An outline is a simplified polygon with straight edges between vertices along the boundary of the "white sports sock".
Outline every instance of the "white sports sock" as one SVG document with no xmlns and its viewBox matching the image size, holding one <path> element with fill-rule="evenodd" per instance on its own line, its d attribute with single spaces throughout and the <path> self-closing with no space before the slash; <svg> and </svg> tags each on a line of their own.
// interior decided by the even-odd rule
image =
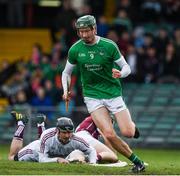
<svg viewBox="0 0 180 176">
<path fill-rule="evenodd" d="M 42 123 L 38 124 L 40 123 L 37 123 L 37 127 L 41 126 L 44 127 L 45 125 L 45 123 L 43 121 Z"/>
<path fill-rule="evenodd" d="M 17 122 L 17 125 L 19 126 L 22 125 L 20 126 L 25 126 L 23 122 L 21 120 Z"/>
</svg>

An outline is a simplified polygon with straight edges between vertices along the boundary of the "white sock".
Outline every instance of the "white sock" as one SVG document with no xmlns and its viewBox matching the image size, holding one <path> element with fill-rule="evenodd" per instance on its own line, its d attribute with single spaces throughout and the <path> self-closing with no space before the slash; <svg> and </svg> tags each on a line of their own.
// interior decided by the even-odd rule
<svg viewBox="0 0 180 176">
<path fill-rule="evenodd" d="M 45 125 L 45 123 L 43 121 L 41 124 L 37 123 L 37 127 L 41 126 L 44 127 Z"/>
<path fill-rule="evenodd" d="M 17 122 L 17 125 L 20 126 L 20 125 L 25 126 L 23 122 L 21 120 Z"/>
</svg>

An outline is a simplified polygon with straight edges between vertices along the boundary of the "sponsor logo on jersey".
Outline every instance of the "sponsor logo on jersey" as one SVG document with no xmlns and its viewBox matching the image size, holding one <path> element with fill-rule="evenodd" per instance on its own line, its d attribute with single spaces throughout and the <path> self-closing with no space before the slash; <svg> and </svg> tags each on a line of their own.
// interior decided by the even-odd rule
<svg viewBox="0 0 180 176">
<path fill-rule="evenodd" d="M 85 64 L 85 68 L 89 71 L 98 71 L 103 69 L 101 65 L 99 64 Z"/>
</svg>

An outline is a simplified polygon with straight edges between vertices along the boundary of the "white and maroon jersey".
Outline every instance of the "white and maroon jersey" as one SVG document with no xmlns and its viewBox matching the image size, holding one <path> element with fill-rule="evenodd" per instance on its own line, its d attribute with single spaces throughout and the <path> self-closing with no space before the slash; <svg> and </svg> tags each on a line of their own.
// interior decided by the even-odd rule
<svg viewBox="0 0 180 176">
<path fill-rule="evenodd" d="M 58 157 L 66 158 L 71 152 L 75 150 L 79 150 L 83 152 L 84 154 L 88 156 L 90 164 L 91 163 L 96 163 L 97 153 L 96 155 L 96 150 L 92 147 L 86 142 L 81 138 L 78 137 L 73 134 L 73 135 L 69 142 L 66 144 L 61 143 L 58 139 L 57 129 L 55 128 L 51 128 L 46 130 L 42 133 L 40 140 L 40 145 L 39 162 L 57 162 Z"/>
<path fill-rule="evenodd" d="M 93 121 L 91 116 L 88 117 L 79 124 L 75 131 L 75 132 L 84 131 L 88 131 L 91 136 L 97 139 L 99 139 L 97 138 L 101 135 L 100 134 L 94 122 Z"/>
</svg>

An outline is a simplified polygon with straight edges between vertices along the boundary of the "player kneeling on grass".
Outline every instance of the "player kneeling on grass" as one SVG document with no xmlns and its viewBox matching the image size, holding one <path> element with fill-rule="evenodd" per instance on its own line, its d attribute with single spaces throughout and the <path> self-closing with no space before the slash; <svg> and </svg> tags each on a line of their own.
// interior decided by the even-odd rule
<svg viewBox="0 0 180 176">
<path fill-rule="evenodd" d="M 46 162 L 51 162 L 68 163 L 72 161 L 77 161 L 84 162 L 85 159 L 84 154 L 87 155 L 90 163 L 96 163 L 96 153 L 95 149 L 91 147 L 84 141 L 80 138 L 73 135 L 74 126 L 71 120 L 65 117 L 57 119 L 57 128 L 52 128 L 45 130 L 44 124 L 45 116 L 43 115 L 38 116 L 38 128 L 39 136 L 42 135 L 40 140 L 36 140 L 27 145 L 28 146 L 23 147 L 23 135 L 25 127 L 28 121 L 28 117 L 19 113 L 11 112 L 12 116 L 16 119 L 17 124 L 17 128 L 14 134 L 13 140 L 12 141 L 8 158 L 9 160 L 22 161 Z"/>
</svg>

